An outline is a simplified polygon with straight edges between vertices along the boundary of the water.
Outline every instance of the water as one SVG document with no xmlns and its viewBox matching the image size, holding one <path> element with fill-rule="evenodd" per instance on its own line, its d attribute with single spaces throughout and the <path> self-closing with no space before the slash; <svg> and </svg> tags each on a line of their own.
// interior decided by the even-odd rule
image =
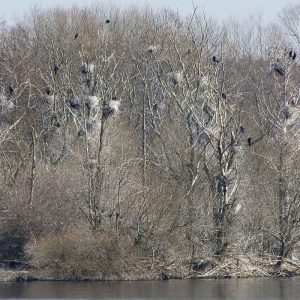
<svg viewBox="0 0 300 300">
<path fill-rule="evenodd" d="M 176 299 L 225 300 L 280 300 L 300 300 L 300 277 L 295 278 L 275 279 L 265 278 L 243 279 L 207 280 L 188 280 L 152 281 L 145 282 L 141 281 L 121 282 L 36 282 L 14 283 L 0 283 L 0 298 L 3 299 L 103 299 L 116 299 L 120 300 L 131 299 L 151 299 L 155 300 Z"/>
</svg>

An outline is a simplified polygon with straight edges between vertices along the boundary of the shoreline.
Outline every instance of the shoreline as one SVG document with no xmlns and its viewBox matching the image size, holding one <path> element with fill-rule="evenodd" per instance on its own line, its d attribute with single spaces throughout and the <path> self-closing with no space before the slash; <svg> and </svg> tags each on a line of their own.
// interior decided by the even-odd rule
<svg viewBox="0 0 300 300">
<path fill-rule="evenodd" d="M 270 261 L 255 261 L 255 264 L 251 263 L 245 264 L 245 258 L 240 259 L 229 259 L 216 263 L 210 260 L 202 260 L 198 265 L 194 265 L 192 269 L 186 265 L 180 265 L 180 263 L 175 263 L 171 265 L 151 270 L 146 270 L 141 274 L 134 274 L 136 273 L 117 275 L 86 276 L 78 275 L 72 276 L 60 274 L 54 274 L 52 269 L 35 268 L 31 269 L 18 270 L 7 268 L 0 268 L 0 282 L 18 282 L 41 281 L 72 281 L 76 282 L 87 281 L 163 281 L 175 279 L 177 280 L 198 279 L 223 279 L 246 278 L 275 278 L 294 277 L 300 275 L 300 263 L 286 259 L 279 270 L 274 265 L 270 265 Z"/>
</svg>

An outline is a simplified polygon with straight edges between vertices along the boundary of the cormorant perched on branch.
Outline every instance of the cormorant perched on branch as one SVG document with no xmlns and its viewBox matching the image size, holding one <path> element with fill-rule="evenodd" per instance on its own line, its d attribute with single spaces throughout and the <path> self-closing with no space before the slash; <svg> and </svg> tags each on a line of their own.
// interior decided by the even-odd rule
<svg viewBox="0 0 300 300">
<path fill-rule="evenodd" d="M 88 110 L 90 110 L 97 107 L 98 105 L 99 107 L 100 98 L 96 96 L 90 96 L 85 99 L 84 103 Z"/>
<path fill-rule="evenodd" d="M 227 98 L 226 94 L 224 93 L 222 93 L 222 98 L 226 100 Z"/>
<path fill-rule="evenodd" d="M 115 113 L 118 112 L 120 104 L 120 101 L 115 97 L 113 97 L 110 101 L 106 102 L 105 100 L 105 104 L 103 110 L 103 117 L 106 118 Z"/>
<path fill-rule="evenodd" d="M 292 117 L 293 114 L 291 108 L 288 106 L 286 106 L 283 111 L 283 114 L 286 119 L 290 119 L 288 118 Z"/>
<path fill-rule="evenodd" d="M 15 90 L 11 87 L 13 86 L 9 86 L 8 88 L 10 96 L 11 95 L 13 95 L 14 91 Z"/>
<path fill-rule="evenodd" d="M 241 133 L 245 133 L 245 128 L 242 126 L 240 126 L 240 131 Z"/>
<path fill-rule="evenodd" d="M 216 56 L 213 56 L 212 58 L 213 62 L 218 64 L 220 62 L 219 58 L 218 60 Z"/>
<path fill-rule="evenodd" d="M 107 24 L 109 24 L 111 22 L 108 18 L 105 22 Z"/>
<path fill-rule="evenodd" d="M 85 134 L 85 130 L 81 129 L 78 131 L 78 137 L 84 136 Z"/>
<path fill-rule="evenodd" d="M 84 103 L 87 108 L 87 109 L 91 110 L 92 106 L 92 101 L 89 99 L 87 99 Z"/>
<path fill-rule="evenodd" d="M 216 178 L 218 182 L 217 183 L 217 189 L 220 194 L 225 195 L 227 191 L 227 183 L 225 179 L 219 176 L 216 177 L 218 178 Z"/>
<path fill-rule="evenodd" d="M 61 119 L 58 115 L 56 115 L 56 114 L 52 116 L 52 121 L 51 119 L 53 126 L 54 126 L 58 128 L 59 128 L 61 127 L 63 123 Z"/>
<path fill-rule="evenodd" d="M 94 74 L 95 68 L 95 64 L 93 63 L 84 63 L 80 68 L 81 75 L 82 74 L 88 74 L 88 73 L 92 75 Z"/>
<path fill-rule="evenodd" d="M 249 146 L 253 145 L 254 143 L 254 141 L 253 140 L 250 136 L 247 140 Z"/>
<path fill-rule="evenodd" d="M 289 56 L 293 61 L 295 60 L 297 55 L 296 52 L 295 53 L 292 49 L 291 51 L 290 49 Z"/>
<path fill-rule="evenodd" d="M 80 106 L 78 102 L 74 99 L 69 99 L 68 102 L 69 106 L 74 109 L 79 110 L 80 108 Z"/>
<path fill-rule="evenodd" d="M 79 34 L 78 32 L 77 32 L 74 37 L 74 40 L 78 38 Z"/>
<path fill-rule="evenodd" d="M 43 100 L 45 104 L 50 105 L 52 106 L 54 102 L 54 94 L 52 89 L 50 89 L 52 88 L 48 86 L 48 88 L 47 86 L 45 90 L 46 94 L 46 95 L 43 96 L 42 99 Z"/>
<path fill-rule="evenodd" d="M 85 82 L 88 87 L 90 87 L 91 83 L 91 80 L 89 78 L 85 80 L 87 81 Z"/>
<path fill-rule="evenodd" d="M 54 74 L 57 75 L 59 70 L 58 64 L 57 66 L 55 63 L 53 70 L 54 70 Z"/>
<path fill-rule="evenodd" d="M 89 132 L 91 132 L 95 130 L 96 129 L 96 125 L 95 122 L 87 122 L 86 125 L 86 130 Z"/>
<path fill-rule="evenodd" d="M 183 81 L 183 73 L 181 72 L 169 72 L 168 74 L 167 72 L 167 77 L 174 85 L 178 85 L 178 84 L 180 85 Z"/>
<path fill-rule="evenodd" d="M 103 110 L 103 117 L 106 118 L 113 114 L 114 112 L 114 110 L 108 105 L 106 105 Z"/>
<path fill-rule="evenodd" d="M 53 94 L 53 93 L 49 87 L 47 87 L 46 90 L 46 94 L 49 96 Z"/>
<path fill-rule="evenodd" d="M 213 118 L 215 114 L 215 112 L 209 105 L 205 103 L 203 107 L 203 112 L 206 114 L 207 118 L 207 122 L 204 124 L 206 125 L 211 122 L 211 121 Z"/>
<path fill-rule="evenodd" d="M 149 46 L 147 50 L 148 53 L 153 54 L 157 53 L 158 49 L 158 47 L 156 46 Z"/>
<path fill-rule="evenodd" d="M 291 104 L 292 106 L 296 106 L 298 102 L 298 98 L 296 96 L 292 95 L 291 100 Z"/>
<path fill-rule="evenodd" d="M 272 66 L 277 73 L 282 76 L 286 75 L 285 74 L 285 69 L 278 63 L 273 63 Z"/>
</svg>

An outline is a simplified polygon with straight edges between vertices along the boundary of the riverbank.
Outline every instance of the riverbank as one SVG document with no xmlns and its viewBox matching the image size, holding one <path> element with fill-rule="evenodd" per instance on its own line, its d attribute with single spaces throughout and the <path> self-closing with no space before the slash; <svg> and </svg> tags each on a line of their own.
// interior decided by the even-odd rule
<svg viewBox="0 0 300 300">
<path fill-rule="evenodd" d="M 300 275 L 300 261 L 285 259 L 280 269 L 276 268 L 276 261 L 270 258 L 253 257 L 245 256 L 241 256 L 234 258 L 228 258 L 221 261 L 214 259 L 202 259 L 196 260 L 192 263 L 182 262 L 173 262 L 166 264 L 149 264 L 145 269 L 135 270 L 135 272 L 124 274 L 101 275 L 92 277 L 78 276 L 75 273 L 74 276 L 68 276 L 57 274 L 51 267 L 37 268 L 26 268 L 17 270 L 10 268 L 0 268 L 0 281 L 3 282 L 42 281 L 98 281 L 139 280 L 157 280 L 180 279 L 193 279 L 198 278 L 207 279 L 230 278 L 272 277 L 288 277 Z"/>
</svg>

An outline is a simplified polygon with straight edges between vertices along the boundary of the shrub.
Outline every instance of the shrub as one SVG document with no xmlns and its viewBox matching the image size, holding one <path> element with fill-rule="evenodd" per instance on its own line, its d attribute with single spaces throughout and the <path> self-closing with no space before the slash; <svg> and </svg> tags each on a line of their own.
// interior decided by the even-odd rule
<svg viewBox="0 0 300 300">
<path fill-rule="evenodd" d="M 31 257 L 31 263 L 37 267 L 43 267 L 47 270 L 51 276 L 62 277 L 70 277 L 74 278 L 91 277 L 104 278 L 111 277 L 126 278 L 127 274 L 131 273 L 134 264 L 138 262 L 138 258 L 131 241 L 124 237 L 118 236 L 113 233 L 110 234 L 104 233 L 93 234 L 91 231 L 87 234 L 81 234 L 78 232 L 55 236 L 49 236 L 38 241 L 37 245 L 29 247 L 27 252 Z"/>
<path fill-rule="evenodd" d="M 24 247 L 28 239 L 28 235 L 26 227 L 20 218 L 5 222 L 0 229 L 0 261 L 2 262 L 6 260 L 16 260 L 24 258 Z"/>
</svg>

